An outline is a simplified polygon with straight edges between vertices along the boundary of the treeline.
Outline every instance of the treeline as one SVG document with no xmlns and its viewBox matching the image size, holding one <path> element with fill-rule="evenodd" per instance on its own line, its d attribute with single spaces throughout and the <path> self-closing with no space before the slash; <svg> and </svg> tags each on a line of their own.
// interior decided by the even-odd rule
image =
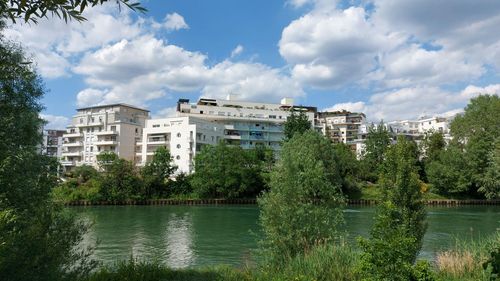
<svg viewBox="0 0 500 281">
<path fill-rule="evenodd" d="M 67 175 L 67 180 L 54 190 L 55 199 L 64 201 L 87 200 L 95 202 L 100 201 L 142 200 L 164 198 L 254 198 L 269 188 L 270 173 L 280 155 L 275 155 L 271 149 L 261 146 L 246 151 L 238 146 L 231 146 L 222 142 L 214 146 L 206 146 L 194 157 L 195 171 L 192 175 L 179 174 L 173 179 L 176 168 L 167 149 L 159 147 L 151 161 L 141 168 L 135 167 L 133 163 L 119 158 L 113 154 L 102 154 L 98 156 L 99 171 L 89 166 L 77 167 Z M 498 96 L 484 95 L 471 100 L 463 115 L 458 116 L 451 122 L 451 140 L 448 144 L 441 132 L 428 132 L 418 144 L 408 139 L 408 148 L 415 159 L 422 192 L 456 198 L 484 198 L 491 199 L 500 198 L 500 102 Z M 327 169 L 334 170 L 336 175 L 335 182 L 340 185 L 342 193 L 348 198 L 360 198 L 365 190 L 371 190 L 376 193 L 379 199 L 382 193 L 380 175 L 384 172 L 383 163 L 387 159 L 389 150 L 397 141 L 382 123 L 370 128 L 365 141 L 365 148 L 359 160 L 347 144 L 339 143 L 333 144 L 326 140 L 322 153 L 330 158 Z M 285 138 L 283 142 L 287 143 L 296 133 L 300 134 L 312 128 L 305 114 L 293 114 L 284 125 Z"/>
<path fill-rule="evenodd" d="M 478 198 L 495 199 L 500 198 L 500 97 L 493 95 L 482 95 L 471 100 L 463 114 L 456 116 L 450 125 L 451 140 L 447 142 L 441 132 L 428 132 L 418 146 L 413 141 L 411 145 L 412 152 L 417 158 L 418 171 L 422 182 L 429 183 L 428 188 L 434 193 L 448 197 L 461 198 Z M 386 152 L 393 141 L 390 133 L 382 124 L 372 128 L 367 136 L 365 152 L 360 162 L 363 180 L 378 182 L 378 176 L 381 171 L 382 163 L 387 156 Z"/>
</svg>

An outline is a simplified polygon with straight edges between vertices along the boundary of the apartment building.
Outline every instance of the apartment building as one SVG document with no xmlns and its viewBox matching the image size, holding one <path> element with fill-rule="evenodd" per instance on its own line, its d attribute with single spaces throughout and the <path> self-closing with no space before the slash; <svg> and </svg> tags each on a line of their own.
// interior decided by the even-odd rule
<svg viewBox="0 0 500 281">
<path fill-rule="evenodd" d="M 311 123 L 314 124 L 314 117 L 317 110 L 313 107 L 297 106 L 293 104 L 293 99 L 286 98 L 282 99 L 281 104 L 248 102 L 234 100 L 233 96 L 229 95 L 226 100 L 202 98 L 195 103 L 191 103 L 186 99 L 179 99 L 177 106 L 177 114 L 180 116 L 193 117 L 218 124 L 223 128 L 223 138 L 229 145 L 238 145 L 245 149 L 250 149 L 256 146 L 261 145 L 269 147 L 274 150 L 280 150 L 280 143 L 284 137 L 283 128 L 283 124 L 293 111 L 303 111 L 307 116 Z"/>
<path fill-rule="evenodd" d="M 97 160 L 96 156 L 100 153 L 107 151 L 116 153 L 119 157 L 133 161 L 135 158 L 135 148 L 136 142 L 141 140 L 142 136 L 142 131 L 149 116 L 149 111 L 141 108 L 121 103 L 115 104 L 88 107 L 77 109 L 77 114 L 73 116 L 71 125 L 67 127 L 67 131 L 63 136 L 64 141 L 61 164 L 65 167 L 65 170 L 71 170 L 73 167 L 85 164 L 97 167 Z"/>
<path fill-rule="evenodd" d="M 193 117 L 187 116 L 183 117 L 178 117 L 159 119 L 153 119 L 147 120 L 144 128 L 141 142 L 136 143 L 136 165 L 144 165 L 151 160 L 156 150 L 160 147 L 166 147 L 170 152 L 173 159 L 173 163 L 178 167 L 177 173 L 183 172 L 188 173 L 193 172 L 193 163 L 194 155 L 201 150 L 204 145 L 215 145 L 224 138 L 224 126 L 216 123 Z"/>
<path fill-rule="evenodd" d="M 44 129 L 43 132 L 43 143 L 41 149 L 42 154 L 60 159 L 62 155 L 63 149 L 63 135 L 66 131 L 62 130 L 58 130 Z"/>
<path fill-rule="evenodd" d="M 449 124 L 452 118 L 448 118 L 433 116 L 435 117 L 422 117 L 417 120 L 405 120 L 389 122 L 387 123 L 390 127 L 390 131 L 396 134 L 400 135 L 404 135 L 415 140 L 420 140 L 426 132 L 432 131 L 439 132 L 443 133 L 445 139 L 450 139 Z"/>
<path fill-rule="evenodd" d="M 318 112 L 316 116 L 316 126 L 320 129 L 323 134 L 331 139 L 333 143 L 344 143 L 350 145 L 352 150 L 356 151 L 358 145 L 361 141 L 360 129 L 361 130 L 366 121 L 366 117 L 364 113 L 359 113 L 342 110 L 343 111 L 325 112 Z"/>
</svg>

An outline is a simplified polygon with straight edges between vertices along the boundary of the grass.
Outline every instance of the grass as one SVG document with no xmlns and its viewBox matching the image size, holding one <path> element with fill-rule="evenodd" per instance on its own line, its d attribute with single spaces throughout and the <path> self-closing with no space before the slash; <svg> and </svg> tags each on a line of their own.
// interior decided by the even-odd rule
<svg viewBox="0 0 500 281">
<path fill-rule="evenodd" d="M 464 241 L 457 240 L 453 248 L 449 250 L 438 253 L 436 257 L 436 271 L 441 280 L 448 281 L 468 280 L 473 281 L 490 280 L 487 272 L 483 270 L 482 265 L 488 258 L 492 249 L 500 245 L 500 232 L 496 232 L 495 234 L 489 237 L 476 240 Z"/>
</svg>

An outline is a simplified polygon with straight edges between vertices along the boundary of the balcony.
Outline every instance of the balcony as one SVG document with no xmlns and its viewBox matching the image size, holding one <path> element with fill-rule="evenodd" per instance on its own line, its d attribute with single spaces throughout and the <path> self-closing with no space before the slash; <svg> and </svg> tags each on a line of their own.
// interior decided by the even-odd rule
<svg viewBox="0 0 500 281">
<path fill-rule="evenodd" d="M 115 140 L 99 140 L 93 143 L 97 146 L 117 145 L 119 143 Z"/>
<path fill-rule="evenodd" d="M 100 126 L 104 125 L 104 122 L 102 121 L 93 121 L 95 122 L 91 122 L 79 124 L 74 125 L 77 127 L 85 127 Z"/>
<path fill-rule="evenodd" d="M 76 162 L 74 161 L 60 161 L 60 164 L 63 166 L 76 166 Z"/>
<path fill-rule="evenodd" d="M 169 140 L 165 139 L 149 139 L 147 143 L 149 145 L 167 145 L 169 144 Z"/>
<path fill-rule="evenodd" d="M 81 152 L 77 151 L 79 152 L 62 152 L 61 156 L 64 157 L 81 157 Z"/>
<path fill-rule="evenodd" d="M 73 132 L 74 133 L 69 133 L 63 134 L 63 138 L 70 138 L 79 137 L 83 137 L 83 133 Z"/>
<path fill-rule="evenodd" d="M 94 135 L 100 136 L 111 135 L 116 135 L 119 133 L 116 131 L 100 131 L 102 132 L 98 132 Z"/>
<path fill-rule="evenodd" d="M 63 143 L 63 147 L 79 147 L 83 146 L 83 143 L 81 142 L 66 142 L 68 143 Z"/>
</svg>

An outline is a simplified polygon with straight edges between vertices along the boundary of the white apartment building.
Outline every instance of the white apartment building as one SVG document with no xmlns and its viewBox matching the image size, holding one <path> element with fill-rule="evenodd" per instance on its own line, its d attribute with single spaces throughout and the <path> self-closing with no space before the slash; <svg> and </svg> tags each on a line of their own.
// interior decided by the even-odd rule
<svg viewBox="0 0 500 281">
<path fill-rule="evenodd" d="M 226 100 L 202 98 L 196 103 L 191 103 L 186 99 L 179 99 L 177 107 L 177 114 L 180 116 L 193 117 L 210 122 L 219 124 L 223 129 L 223 138 L 229 145 L 238 145 L 245 149 L 250 149 L 261 144 L 275 150 L 280 150 L 280 143 L 284 137 L 283 130 L 283 124 L 293 111 L 304 111 L 311 123 L 314 124 L 314 119 L 316 108 L 314 107 L 295 106 L 292 99 L 284 98 L 280 104 L 250 102 L 233 100 L 233 98 L 230 94 Z"/>
<path fill-rule="evenodd" d="M 398 121 L 388 122 L 390 129 L 393 133 L 406 135 L 414 139 L 419 139 L 427 132 L 432 131 L 444 133 L 443 134 L 446 140 L 450 138 L 449 129 L 449 125 L 451 118 L 438 117 L 423 117 L 417 120 L 404 120 Z"/>
<path fill-rule="evenodd" d="M 84 164 L 97 167 L 97 160 L 96 156 L 100 153 L 107 151 L 116 153 L 121 158 L 133 161 L 135 158 L 135 145 L 142 137 L 142 130 L 147 119 L 149 119 L 149 111 L 144 109 L 121 103 L 106 105 L 89 107 L 77 109 L 77 114 L 73 116 L 71 125 L 67 127 L 67 131 L 63 136 L 64 140 L 61 164 L 68 170 Z"/>
<path fill-rule="evenodd" d="M 316 124 L 320 129 L 323 134 L 331 139 L 333 143 L 344 143 L 350 145 L 353 150 L 356 150 L 356 145 L 359 141 L 361 137 L 360 134 L 360 128 L 366 121 L 366 117 L 364 113 L 357 113 L 344 110 L 343 111 L 325 112 L 319 112 L 316 116 Z"/>
<path fill-rule="evenodd" d="M 159 119 L 153 119 L 147 120 L 143 131 L 142 140 L 136 144 L 136 165 L 144 165 L 151 160 L 156 150 L 160 147 L 166 147 L 169 151 L 173 159 L 174 164 L 178 167 L 177 172 L 189 173 L 193 172 L 193 163 L 194 155 L 201 150 L 204 145 L 216 145 L 224 136 L 224 127 L 219 124 L 201 119 L 187 116 L 188 117 L 178 117 Z"/>
</svg>

